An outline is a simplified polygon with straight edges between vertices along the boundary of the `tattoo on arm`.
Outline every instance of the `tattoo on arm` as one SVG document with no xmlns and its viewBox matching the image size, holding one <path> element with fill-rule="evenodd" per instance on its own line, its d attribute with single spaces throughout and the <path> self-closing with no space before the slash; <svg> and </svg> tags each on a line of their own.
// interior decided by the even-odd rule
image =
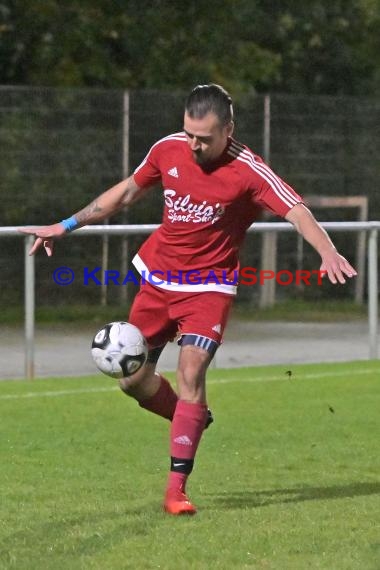
<svg viewBox="0 0 380 570">
<path fill-rule="evenodd" d="M 93 221 L 93 217 L 95 214 L 95 220 L 98 214 L 100 216 L 103 211 L 102 207 L 99 206 L 97 200 L 95 200 L 75 215 L 75 217 L 80 224 L 85 224 L 88 222 Z"/>
</svg>

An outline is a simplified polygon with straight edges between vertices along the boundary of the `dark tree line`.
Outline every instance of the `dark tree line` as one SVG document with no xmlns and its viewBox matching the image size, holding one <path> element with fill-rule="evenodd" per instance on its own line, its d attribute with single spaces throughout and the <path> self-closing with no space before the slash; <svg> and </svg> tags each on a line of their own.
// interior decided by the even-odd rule
<svg viewBox="0 0 380 570">
<path fill-rule="evenodd" d="M 59 86 L 85 86 L 133 88 L 187 88 L 195 83 L 213 81 L 221 83 L 235 93 L 272 91 L 294 93 L 362 95 L 376 95 L 380 90 L 380 39 L 380 0 L 185 0 L 0 0 L 0 84 Z"/>
</svg>

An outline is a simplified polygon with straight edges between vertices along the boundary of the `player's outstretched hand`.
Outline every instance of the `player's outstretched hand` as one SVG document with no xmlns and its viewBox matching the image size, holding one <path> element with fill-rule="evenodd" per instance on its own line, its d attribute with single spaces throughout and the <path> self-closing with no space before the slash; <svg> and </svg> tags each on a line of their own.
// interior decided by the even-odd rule
<svg viewBox="0 0 380 570">
<path fill-rule="evenodd" d="M 66 232 L 64 227 L 61 223 L 58 223 L 47 226 L 26 228 L 21 228 L 18 230 L 22 233 L 36 236 L 36 239 L 32 247 L 29 252 L 29 255 L 33 255 L 41 246 L 45 249 L 46 253 L 49 257 L 53 255 L 53 249 L 54 239 L 62 237 Z"/>
<path fill-rule="evenodd" d="M 334 284 L 338 283 L 342 284 L 346 283 L 345 277 L 351 278 L 357 275 L 356 271 L 345 258 L 341 255 L 335 250 L 331 250 L 330 252 L 322 256 L 322 263 L 320 269 L 322 271 L 327 275 L 330 281 Z"/>
</svg>

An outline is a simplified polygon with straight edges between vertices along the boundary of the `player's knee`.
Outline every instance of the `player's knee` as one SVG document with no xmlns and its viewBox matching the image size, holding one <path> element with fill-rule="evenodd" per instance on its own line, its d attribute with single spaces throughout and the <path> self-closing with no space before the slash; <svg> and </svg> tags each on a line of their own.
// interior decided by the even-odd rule
<svg viewBox="0 0 380 570">
<path fill-rule="evenodd" d="M 191 346 L 185 346 L 181 351 L 181 355 L 177 372 L 177 377 L 180 394 L 187 394 L 187 398 L 196 398 L 204 392 L 204 388 L 207 368 L 210 360 L 209 354 L 204 350 Z"/>
<path fill-rule="evenodd" d="M 205 371 L 203 368 L 193 364 L 187 364 L 179 367 L 178 372 L 179 376 L 184 383 L 189 386 L 196 386 L 203 383 L 205 379 Z"/>
<path fill-rule="evenodd" d="M 189 380 L 193 380 L 199 377 L 204 377 L 211 358 L 210 354 L 204 349 L 192 345 L 188 345 L 181 348 L 181 352 L 180 356 L 178 369 L 185 378 Z"/>
<path fill-rule="evenodd" d="M 150 393 L 157 383 L 157 379 L 155 373 L 155 367 L 148 363 L 134 374 L 128 377 L 125 377 L 119 380 L 120 389 L 127 395 L 139 400 L 150 395 Z"/>
<path fill-rule="evenodd" d="M 132 395 L 133 388 L 132 386 L 131 377 L 127 377 L 129 378 L 123 378 L 119 380 L 119 386 L 122 391 L 126 394 L 128 395 Z"/>
<path fill-rule="evenodd" d="M 136 390 L 143 382 L 146 375 L 145 365 L 141 369 L 134 374 L 128 377 L 125 377 L 119 380 L 119 385 L 122 391 L 128 395 L 133 397 Z"/>
</svg>

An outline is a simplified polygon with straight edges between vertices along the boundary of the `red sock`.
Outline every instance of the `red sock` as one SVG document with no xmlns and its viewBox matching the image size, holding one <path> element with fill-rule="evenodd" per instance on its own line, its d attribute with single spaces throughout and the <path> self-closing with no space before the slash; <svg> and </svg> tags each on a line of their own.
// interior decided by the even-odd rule
<svg viewBox="0 0 380 570">
<path fill-rule="evenodd" d="M 171 426 L 170 447 L 171 458 L 172 464 L 167 487 L 168 489 L 178 489 L 184 492 L 187 478 L 191 472 L 197 449 L 204 429 L 207 416 L 207 404 L 192 403 L 182 400 L 178 400 Z"/>
<path fill-rule="evenodd" d="M 156 393 L 151 397 L 138 403 L 143 408 L 151 412 L 161 416 L 172 421 L 178 400 L 178 397 L 168 381 L 164 377 L 160 375 L 160 385 Z"/>
</svg>

